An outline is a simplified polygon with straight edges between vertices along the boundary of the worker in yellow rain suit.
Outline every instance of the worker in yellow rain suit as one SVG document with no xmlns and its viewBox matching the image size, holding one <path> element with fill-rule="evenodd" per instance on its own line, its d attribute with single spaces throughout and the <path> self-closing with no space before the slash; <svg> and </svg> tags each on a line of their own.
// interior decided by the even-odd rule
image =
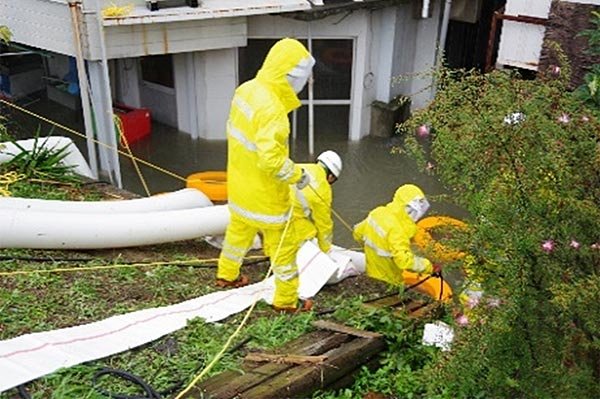
<svg viewBox="0 0 600 399">
<path fill-rule="evenodd" d="M 298 247 L 298 240 L 291 223 L 287 223 L 291 215 L 290 184 L 295 184 L 301 189 L 309 183 L 309 176 L 289 158 L 288 138 L 290 131 L 288 113 L 301 105 L 297 95 L 307 82 L 315 62 L 305 47 L 297 40 L 286 38 L 274 43 L 255 78 L 240 85 L 235 91 L 227 124 L 228 156 L 227 174 L 228 186 L 228 204 L 231 216 L 218 264 L 217 285 L 223 287 L 238 287 L 248 284 L 248 278 L 240 274 L 240 266 L 257 233 L 261 232 L 265 249 L 273 248 L 273 252 L 269 254 L 275 277 L 275 293 L 272 306 L 279 311 L 295 311 L 298 307 L 298 274 L 295 258 Z"/>
<path fill-rule="evenodd" d="M 435 266 L 427 259 L 416 255 L 412 252 L 410 242 L 417 230 L 416 222 L 422 217 L 429 208 L 429 204 L 422 190 L 413 184 L 406 184 L 397 189 L 392 202 L 376 208 L 369 213 L 366 219 L 354 226 L 353 237 L 364 246 L 366 261 L 366 275 L 397 286 L 403 285 L 403 271 L 406 270 L 418 273 L 428 274 L 434 272 L 439 272 L 439 267 Z"/>
<path fill-rule="evenodd" d="M 332 247 L 333 223 L 331 215 L 332 199 L 332 191 L 331 186 L 340 176 L 342 169 L 342 160 L 336 152 L 329 150 L 320 154 L 317 158 L 317 163 L 300 165 L 310 177 L 310 185 L 299 191 L 295 186 L 292 190 L 294 194 L 294 208 L 293 215 L 295 228 L 297 235 L 302 242 L 316 238 L 321 252 L 328 253 Z"/>
</svg>

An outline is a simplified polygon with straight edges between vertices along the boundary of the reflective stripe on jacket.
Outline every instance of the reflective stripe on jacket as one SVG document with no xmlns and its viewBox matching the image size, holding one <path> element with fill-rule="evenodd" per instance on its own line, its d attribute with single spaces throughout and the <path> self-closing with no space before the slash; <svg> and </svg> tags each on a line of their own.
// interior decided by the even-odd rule
<svg viewBox="0 0 600 399">
<path fill-rule="evenodd" d="M 316 237 L 320 248 L 325 253 L 329 251 L 332 244 L 333 222 L 331 216 L 332 194 L 331 185 L 327 182 L 327 178 L 325 170 L 321 165 L 314 163 L 310 164 L 299 164 L 299 166 L 305 170 L 311 179 L 310 185 L 299 191 L 295 186 L 292 188 L 294 200 L 293 216 L 297 234 L 299 239 L 303 240 L 309 240 Z"/>
<path fill-rule="evenodd" d="M 289 185 L 299 181 L 302 170 L 289 159 L 288 137 L 290 130 L 287 113 L 301 105 L 299 100 L 286 78 L 286 74 L 303 59 L 310 55 L 301 43 L 293 39 L 283 39 L 276 43 L 269 52 L 260 71 L 255 78 L 241 85 L 235 92 L 227 125 L 228 155 L 227 175 L 230 210 L 240 216 L 248 223 L 259 228 L 280 227 L 290 215 L 291 202 L 289 194 Z"/>
<path fill-rule="evenodd" d="M 378 207 L 369 213 L 368 217 L 354 227 L 354 238 L 364 244 L 367 265 L 366 270 L 368 275 L 394 285 L 403 284 L 402 271 L 407 270 L 418 273 L 431 273 L 432 269 L 431 263 L 428 259 L 417 256 L 412 252 L 410 240 L 415 235 L 417 227 L 404 210 L 405 205 L 392 202 L 386 205 Z"/>
</svg>

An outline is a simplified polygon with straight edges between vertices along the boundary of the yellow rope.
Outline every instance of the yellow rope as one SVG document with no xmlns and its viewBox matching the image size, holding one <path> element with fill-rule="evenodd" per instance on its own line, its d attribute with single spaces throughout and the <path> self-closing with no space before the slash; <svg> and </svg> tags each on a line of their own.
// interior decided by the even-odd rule
<svg viewBox="0 0 600 399">
<path fill-rule="evenodd" d="M 205 264 L 218 261 L 218 258 L 212 258 L 210 259 L 200 259 L 182 260 L 178 261 L 176 260 L 142 263 L 105 265 L 82 267 L 55 268 L 51 269 L 38 269 L 29 271 L 21 270 L 6 272 L 0 272 L 0 276 L 10 276 L 21 275 L 42 274 L 89 271 L 96 270 L 105 270 L 126 268 L 150 267 L 176 265 L 197 264 Z M 257 259 L 263 259 L 263 256 L 246 256 L 244 260 Z"/>
<path fill-rule="evenodd" d="M 103 18 L 117 17 L 121 17 L 130 14 L 134 7 L 132 3 L 124 6 L 118 6 L 112 1 L 109 6 L 102 8 L 102 14 Z"/>
<path fill-rule="evenodd" d="M 7 197 L 11 196 L 11 192 L 9 190 L 9 186 L 20 180 L 24 178 L 25 176 L 14 171 L 11 171 L 4 174 L 0 175 L 0 196 Z"/>
<path fill-rule="evenodd" d="M 147 184 L 129 146 L 128 141 L 125 135 L 122 120 L 116 115 L 114 115 L 115 125 L 116 125 L 118 134 L 120 139 L 122 140 L 127 151 L 132 160 L 132 162 L 140 180 L 148 197 L 152 196 L 151 195 Z"/>
<path fill-rule="evenodd" d="M 75 130 L 33 112 L 0 98 L 0 102 L 16 109 L 20 111 L 66 131 L 86 139 L 89 137 Z M 176 174 L 161 167 L 139 158 L 122 151 L 117 148 L 116 150 L 119 154 L 137 161 L 142 164 L 166 174 L 172 177 L 185 182 L 186 178 Z M 115 149 L 114 147 L 99 141 L 91 137 L 91 141 L 106 148 Z"/>
<path fill-rule="evenodd" d="M 353 233 L 353 229 L 350 225 L 350 224 L 345 221 L 339 213 L 335 211 L 335 209 L 326 202 L 319 194 L 314 187 L 312 187 L 309 183 L 308 185 L 316 196 L 325 204 L 328 205 L 331 211 L 338 219 L 350 232 L 351 233 Z"/>
<path fill-rule="evenodd" d="M 222 357 L 232 343 L 234 338 L 237 337 L 249 318 L 255 307 L 258 299 L 255 297 L 250 307 L 242 320 L 236 329 L 227 340 L 223 347 L 212 360 L 190 383 L 186 388 L 177 395 L 174 399 L 180 399 L 190 391 L 198 381 L 200 381 L 214 366 Z M 280 241 L 278 245 L 273 259 L 277 259 L 283 242 L 286 235 L 287 235 L 288 229 L 292 219 L 292 213 L 290 210 L 290 216 L 287 221 Z M 267 279 L 270 275 L 275 261 L 272 261 L 263 281 Z"/>
</svg>

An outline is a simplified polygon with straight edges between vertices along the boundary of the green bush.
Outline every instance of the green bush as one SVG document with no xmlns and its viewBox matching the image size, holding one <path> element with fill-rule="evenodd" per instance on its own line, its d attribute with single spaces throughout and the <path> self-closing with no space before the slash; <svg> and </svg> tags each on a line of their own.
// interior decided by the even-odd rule
<svg viewBox="0 0 600 399">
<path fill-rule="evenodd" d="M 445 70 L 440 73 L 438 95 L 429 108 L 417 113 L 398 130 L 405 135 L 405 146 L 425 170 L 435 174 L 451 190 L 456 201 L 470 213 L 469 232 L 462 244 L 470 254 L 472 277 L 481 282 L 487 297 L 497 299 L 474 309 L 468 326 L 459 328 L 454 348 L 439 364 L 427 397 L 474 398 L 583 398 L 600 397 L 600 279 L 600 123 L 589 108 L 568 91 L 569 68 L 563 60 L 560 74 L 541 75 L 537 80 L 523 80 L 509 71 L 497 71 L 484 75 L 474 72 Z"/>
</svg>

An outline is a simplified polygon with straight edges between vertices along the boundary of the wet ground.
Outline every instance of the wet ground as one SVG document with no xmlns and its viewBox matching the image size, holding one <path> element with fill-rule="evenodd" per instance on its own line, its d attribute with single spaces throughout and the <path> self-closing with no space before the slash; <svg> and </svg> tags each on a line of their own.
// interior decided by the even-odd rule
<svg viewBox="0 0 600 399">
<path fill-rule="evenodd" d="M 373 208 L 390 201 L 397 187 L 406 183 L 418 184 L 429 195 L 442 194 L 446 192 L 440 183 L 433 177 L 419 172 L 413 160 L 404 155 L 392 153 L 392 149 L 402 142 L 399 136 L 387 138 L 367 137 L 357 142 L 348 141 L 348 107 L 316 107 L 315 114 L 315 128 L 314 155 L 309 154 L 306 130 L 306 111 L 299 112 L 297 137 L 290 142 L 291 155 L 295 162 L 311 162 L 321 152 L 328 149 L 336 150 L 343 157 L 344 167 L 342 176 L 334 185 L 334 210 L 350 225 L 357 223 Z M 211 141 L 200 139 L 193 139 L 188 135 L 168 126 L 153 122 L 150 136 L 132 144 L 131 149 L 136 156 L 175 174 L 178 178 L 140 164 L 140 172 L 152 194 L 179 189 L 185 186 L 185 178 L 195 172 L 210 170 L 225 170 L 227 161 L 226 140 Z M 78 113 L 46 100 L 41 100 L 29 105 L 29 109 L 83 133 L 83 121 Z M 144 196 L 145 190 L 140 177 L 130 159 L 120 157 L 123 188 Z M 335 220 L 335 244 L 350 247 L 354 245 L 350 232 L 340 220 Z M 433 201 L 430 214 L 442 214 L 454 216 L 464 216 L 460 209 L 450 204 Z M 39 123 L 32 118 L 20 118 L 21 137 L 35 130 Z M 87 154 L 85 140 L 75 136 L 75 140 L 83 154 Z M 46 134 L 50 131 L 49 125 L 42 123 L 42 132 Z M 55 128 L 53 134 L 74 137 Z"/>
</svg>

